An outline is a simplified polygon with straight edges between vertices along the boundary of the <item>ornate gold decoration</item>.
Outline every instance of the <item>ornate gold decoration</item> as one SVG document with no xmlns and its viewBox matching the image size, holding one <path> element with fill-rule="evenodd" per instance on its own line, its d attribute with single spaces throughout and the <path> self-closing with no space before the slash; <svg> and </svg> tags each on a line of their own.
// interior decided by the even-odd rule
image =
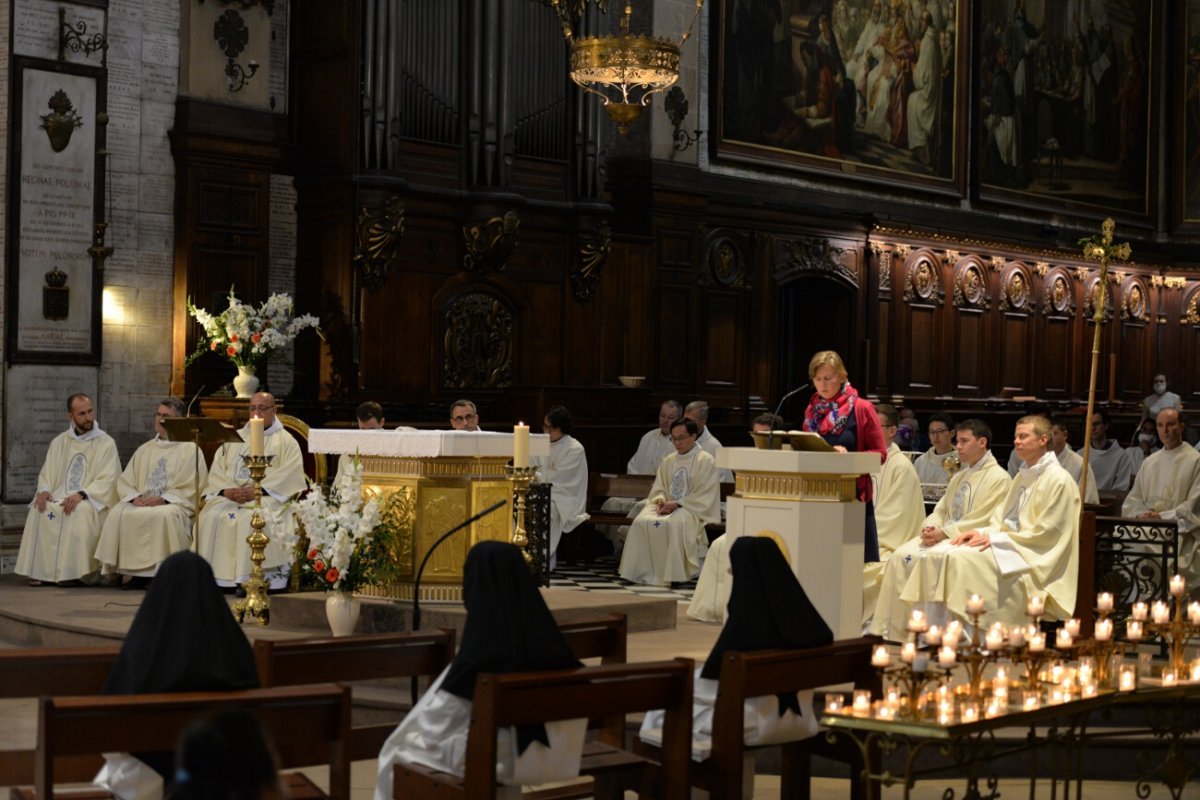
<svg viewBox="0 0 1200 800">
<path fill-rule="evenodd" d="M 1014 309 L 1024 309 L 1028 303 L 1030 290 L 1028 281 L 1022 271 L 1015 268 L 1010 274 L 1005 289 L 1005 295 L 1008 305 Z"/>
<path fill-rule="evenodd" d="M 1050 266 L 1049 262 L 1043 261 L 1037 261 L 1035 264 L 1035 271 L 1040 277 L 1045 277 L 1050 270 Z"/>
<path fill-rule="evenodd" d="M 805 474 L 761 472 L 737 472 L 735 476 L 735 490 L 739 497 L 751 499 L 777 499 L 849 503 L 856 499 L 857 476 L 849 475 Z"/>
<path fill-rule="evenodd" d="M 945 256 L 946 264 L 951 267 L 955 266 L 958 261 L 961 257 L 961 253 L 957 250 L 947 249 L 945 252 Z"/>
<path fill-rule="evenodd" d="M 1183 289 L 1187 283 L 1187 278 L 1180 276 L 1169 276 L 1164 278 L 1163 284 L 1170 289 Z"/>
<path fill-rule="evenodd" d="M 53 151 L 62 152 L 68 146 L 74 130 L 83 126 L 84 121 L 63 89 L 58 89 L 51 96 L 46 105 L 51 109 L 51 114 L 40 115 L 41 123 L 40 128 L 45 131 Z"/>
<path fill-rule="evenodd" d="M 828 239 L 816 237 L 808 237 L 799 239 L 780 241 L 781 247 L 776 251 L 781 260 L 775 267 L 774 276 L 777 283 L 783 283 L 793 276 L 804 274 L 817 274 L 840 278 L 858 289 L 859 279 L 856 269 L 841 262 L 846 250 L 836 246 Z"/>
<path fill-rule="evenodd" d="M 653 95 L 670 89 L 678 81 L 682 47 L 688 38 L 703 5 L 703 0 L 696 0 L 695 15 L 677 43 L 653 36 L 631 35 L 632 0 L 626 0 L 617 35 L 578 38 L 573 31 L 586 6 L 586 0 L 543 0 L 551 5 L 559 16 L 564 37 L 570 44 L 569 70 L 571 79 L 584 90 L 601 98 L 604 110 L 623 136 L 628 132 L 628 126 L 640 117 Z M 595 0 L 602 10 L 607 10 L 607 0 Z"/>
<path fill-rule="evenodd" d="M 934 263 L 928 257 L 922 256 L 912 260 L 908 266 L 906 272 L 904 299 L 910 302 L 940 302 L 941 296 L 938 277 Z"/>
<path fill-rule="evenodd" d="M 1198 308 L 1198 302 L 1200 302 L 1200 290 L 1193 292 L 1185 313 L 1181 321 L 1182 324 L 1200 325 L 1200 308 Z"/>
<path fill-rule="evenodd" d="M 596 227 L 580 236 L 575 256 L 575 263 L 570 276 L 575 297 L 583 303 L 592 298 L 611 249 L 611 228 L 606 222 L 602 222 Z"/>
<path fill-rule="evenodd" d="M 516 515 L 516 520 L 511 540 L 512 544 L 519 548 L 527 564 L 532 565 L 532 557 L 528 550 L 529 541 L 526 534 L 526 509 L 527 497 L 530 483 L 537 472 L 537 467 L 525 467 L 505 466 L 508 479 L 512 484 L 513 499 Z"/>
<path fill-rule="evenodd" d="M 1073 297 L 1073 290 L 1070 283 L 1070 276 L 1065 270 L 1058 268 L 1049 274 L 1048 280 L 1043 284 L 1047 287 L 1044 293 L 1043 314 L 1048 315 L 1071 316 L 1074 310 Z"/>
<path fill-rule="evenodd" d="M 364 205 L 360 210 L 356 224 L 356 240 L 353 261 L 358 270 L 362 286 L 369 291 L 377 291 L 386 281 L 388 272 L 396 260 L 399 250 L 400 240 L 404 235 L 404 221 L 405 207 L 398 196 L 390 196 L 381 209 L 373 210 Z"/>
<path fill-rule="evenodd" d="M 912 246 L 905 243 L 899 243 L 894 246 L 894 251 L 902 257 L 906 259 L 912 250 Z"/>
<path fill-rule="evenodd" d="M 481 292 L 469 292 L 455 298 L 445 311 L 443 328 L 444 354 L 444 387 L 449 388 L 503 388 L 512 384 L 512 355 L 514 347 L 513 314 L 497 297 Z"/>
<path fill-rule="evenodd" d="M 247 595 L 236 602 L 231 609 L 239 623 L 243 622 L 247 613 L 263 626 L 268 625 L 270 620 L 270 602 L 264 573 L 261 566 L 265 556 L 265 549 L 270 540 L 264 532 L 266 523 L 261 514 L 262 480 L 268 467 L 273 459 L 272 455 L 254 456 L 245 454 L 242 458 L 254 483 L 255 493 L 255 503 L 251 518 L 251 534 L 246 538 L 250 548 L 252 565 L 249 579 L 242 585 Z"/>
<path fill-rule="evenodd" d="M 871 247 L 878 259 L 879 268 L 878 287 L 880 292 L 890 294 L 891 286 L 891 273 L 893 257 L 892 251 L 879 244 L 875 244 Z"/>
<path fill-rule="evenodd" d="M 990 257 L 990 264 L 993 271 L 1001 271 L 1006 266 L 1007 262 L 1006 258 L 1003 256 L 995 255 Z"/>
<path fill-rule="evenodd" d="M 1088 267 L 1079 266 L 1072 269 L 1072 272 L 1076 280 L 1082 283 L 1086 281 L 1091 271 Z"/>
<path fill-rule="evenodd" d="M 480 272 L 501 271 L 505 268 L 507 260 L 517 245 L 517 231 L 520 225 L 520 219 L 514 211 L 508 211 L 501 217 L 492 217 L 481 225 L 477 224 L 464 226 L 463 230 L 467 253 L 464 259 L 464 265 L 466 269 Z"/>
<path fill-rule="evenodd" d="M 1141 285 L 1136 279 L 1128 283 L 1121 309 L 1121 314 L 1123 319 L 1139 321 L 1146 319 L 1147 305 L 1147 300 L 1145 292 Z"/>
<path fill-rule="evenodd" d="M 1088 284 L 1084 313 L 1086 317 L 1100 318 L 1103 322 L 1111 319 L 1112 313 L 1111 296 L 1104 281 L 1095 276 Z M 1103 305 L 1098 313 L 1098 298 L 1103 295 Z"/>
<path fill-rule="evenodd" d="M 1150 277 L 1150 282 L 1151 286 L 1157 288 L 1161 288 L 1164 284 L 1165 280 L 1163 276 L 1159 275 L 1154 275 Z"/>
<path fill-rule="evenodd" d="M 414 547 L 416 511 L 412 488 L 406 486 L 402 486 L 389 494 L 385 494 L 380 487 L 370 487 L 372 492 L 383 497 L 381 504 L 381 522 L 389 524 L 397 531 L 397 536 L 391 547 L 391 556 L 401 575 L 410 575 L 414 571 Z"/>
<path fill-rule="evenodd" d="M 953 303 L 955 307 L 970 307 L 986 309 L 990 307 L 990 300 L 986 288 L 986 280 L 978 265 L 971 261 L 958 270 L 954 285 Z"/>
<path fill-rule="evenodd" d="M 1118 285 L 1124 282 L 1128 276 L 1128 272 L 1114 270 L 1110 273 L 1109 278 L 1110 281 Z"/>
<path fill-rule="evenodd" d="M 948 479 L 953 477 L 962 467 L 960 459 L 957 452 L 953 451 L 942 459 L 941 465 L 946 474 Z"/>
</svg>

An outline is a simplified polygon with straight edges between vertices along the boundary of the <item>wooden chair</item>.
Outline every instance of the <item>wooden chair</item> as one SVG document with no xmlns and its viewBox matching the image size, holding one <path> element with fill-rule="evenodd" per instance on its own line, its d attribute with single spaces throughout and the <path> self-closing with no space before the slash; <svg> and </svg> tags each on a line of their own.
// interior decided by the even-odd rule
<svg viewBox="0 0 1200 800">
<path fill-rule="evenodd" d="M 662 768 L 663 796 L 669 800 L 683 800 L 688 797 L 693 663 L 689 658 L 668 661 L 621 665 L 617 664 L 561 671 L 478 675 L 475 691 L 463 778 L 419 766 L 399 764 L 394 767 L 394 798 L 406 800 L 463 798 L 474 800 L 494 797 L 496 785 L 497 730 L 515 725 L 604 716 L 665 708 Z M 621 757 L 616 775 L 605 771 L 602 757 L 584 756 L 582 766 L 594 776 L 596 798 L 621 798 L 625 788 L 649 788 L 652 765 L 645 761 L 638 786 L 629 787 L 624 782 L 628 760 Z M 635 758 L 621 750 L 619 756 Z"/>
<path fill-rule="evenodd" d="M 195 719 L 224 711 L 248 710 L 258 718 L 274 748 L 282 769 L 328 763 L 331 799 L 348 800 L 350 790 L 349 761 L 347 753 L 350 731 L 350 700 L 347 688 L 326 684 L 294 688 L 280 688 L 243 691 L 73 697 L 45 697 L 40 701 L 37 760 L 34 792 L 14 789 L 13 797 L 53 800 L 55 782 L 65 779 L 58 766 L 68 757 L 97 756 L 104 752 L 161 752 L 167 742 L 172 750 L 182 731 Z"/>
<path fill-rule="evenodd" d="M 750 698 L 808 690 L 850 682 L 858 689 L 870 689 L 876 696 L 882 692 L 879 672 L 870 663 L 871 648 L 881 641 L 877 636 L 838 641 L 827 646 L 802 650 L 775 650 L 746 653 L 727 653 L 722 664 L 714 710 L 711 755 L 705 760 L 691 764 L 691 785 L 707 790 L 714 799 L 740 800 L 742 794 L 744 755 L 749 749 L 744 743 L 744 702 Z M 851 763 L 851 798 L 866 798 L 869 786 L 873 798 L 878 798 L 878 785 L 862 782 L 861 752 L 850 742 L 841 740 L 833 746 L 820 733 L 810 739 L 765 747 L 781 747 L 781 798 L 806 798 L 810 796 L 811 755 L 816 754 Z M 660 749 L 639 740 L 635 746 L 637 751 L 656 758 Z"/>
<path fill-rule="evenodd" d="M 288 414 L 278 413 L 277 418 L 282 425 L 295 439 L 302 453 L 305 475 L 316 484 L 323 485 L 329 477 L 327 459 L 326 454 L 310 452 L 308 446 L 310 428 L 308 424 L 297 418 Z"/>
<path fill-rule="evenodd" d="M 257 640 L 253 645 L 262 687 L 292 686 L 322 682 L 340 682 L 412 677 L 435 677 L 448 665 L 455 652 L 455 631 L 439 629 L 435 631 L 358 635 L 336 638 L 319 637 L 290 640 Z M 353 761 L 377 758 L 385 740 L 397 726 L 395 722 L 353 727 L 350 733 L 349 759 Z"/>
</svg>

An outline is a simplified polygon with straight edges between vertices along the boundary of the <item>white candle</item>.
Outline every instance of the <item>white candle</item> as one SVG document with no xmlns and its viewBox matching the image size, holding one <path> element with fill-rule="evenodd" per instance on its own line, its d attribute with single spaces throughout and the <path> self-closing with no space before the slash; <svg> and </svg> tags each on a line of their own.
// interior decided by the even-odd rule
<svg viewBox="0 0 1200 800">
<path fill-rule="evenodd" d="M 1081 627 L 1081 621 L 1077 618 L 1071 618 L 1064 623 L 1064 627 L 1070 634 L 1074 638 L 1079 638 Z"/>
<path fill-rule="evenodd" d="M 996 688 L 1007 688 L 1008 682 L 1007 670 L 1004 666 L 1000 666 L 996 670 L 993 681 L 993 686 Z"/>
<path fill-rule="evenodd" d="M 887 668 L 890 664 L 890 654 L 885 646 L 879 644 L 874 651 L 872 657 L 871 662 L 874 667 L 881 668 Z"/>
<path fill-rule="evenodd" d="M 919 610 L 913 610 L 907 627 L 909 631 L 919 633 L 927 630 L 927 622 L 924 613 Z"/>
<path fill-rule="evenodd" d="M 1094 666 L 1093 658 L 1088 657 L 1080 659 L 1078 671 L 1079 680 L 1082 683 L 1090 682 L 1093 678 Z"/>
<path fill-rule="evenodd" d="M 988 631 L 985 637 L 985 646 L 988 651 L 998 651 L 1003 645 L 1003 638 L 1000 630 L 993 628 Z"/>
<path fill-rule="evenodd" d="M 1068 698 L 1061 687 L 1053 687 L 1050 692 L 1049 702 L 1052 704 L 1061 704 Z"/>
<path fill-rule="evenodd" d="M 825 695 L 825 713 L 841 713 L 843 709 L 844 701 L 843 695 L 839 693 L 829 693 Z"/>
<path fill-rule="evenodd" d="M 1127 624 L 1126 636 L 1129 641 L 1134 642 L 1140 641 L 1143 636 L 1143 623 L 1136 620 L 1130 620 Z"/>
<path fill-rule="evenodd" d="M 953 723 L 953 715 L 952 711 L 948 711 L 943 709 L 944 710 L 939 710 L 938 719 L 938 724 L 943 725 L 949 725 Z"/>
<path fill-rule="evenodd" d="M 1029 599 L 1027 605 L 1027 615 L 1034 617 L 1039 617 L 1043 615 L 1044 611 L 1044 599 L 1038 596 L 1034 596 Z"/>
<path fill-rule="evenodd" d="M 265 452 L 264 421 L 261 417 L 252 417 L 249 421 L 249 432 L 250 456 L 263 456 Z"/>
<path fill-rule="evenodd" d="M 1185 591 L 1185 581 L 1182 575 L 1174 575 L 1170 580 L 1170 593 L 1172 596 L 1179 597 L 1183 595 Z"/>
<path fill-rule="evenodd" d="M 1003 711 L 1001 702 L 997 699 L 994 699 L 988 703 L 985 714 L 987 718 L 994 718 L 1000 715 Z"/>
<path fill-rule="evenodd" d="M 1113 631 L 1113 624 L 1112 619 L 1105 619 L 1097 620 L 1095 624 L 1095 630 L 1094 634 L 1096 641 L 1107 641 L 1111 640 Z"/>
<path fill-rule="evenodd" d="M 1170 610 L 1166 603 L 1162 601 L 1156 601 L 1152 608 L 1152 613 L 1153 621 L 1157 624 L 1164 624 L 1168 622 L 1170 617 Z"/>
<path fill-rule="evenodd" d="M 903 643 L 900 656 L 902 661 L 911 664 L 914 662 L 916 654 L 916 645 L 912 642 Z"/>
<path fill-rule="evenodd" d="M 966 606 L 967 614 L 976 615 L 982 614 L 984 607 L 983 598 L 978 594 L 972 594 L 968 599 Z"/>
<path fill-rule="evenodd" d="M 1133 620 L 1145 621 L 1148 617 L 1148 606 L 1146 602 L 1142 601 L 1139 601 L 1133 604 L 1131 613 Z"/>
<path fill-rule="evenodd" d="M 948 629 L 944 632 L 941 640 L 943 645 L 950 648 L 955 649 L 959 643 L 960 633 L 948 627 Z"/>
<path fill-rule="evenodd" d="M 1025 637 L 1023 629 L 1017 625 L 1010 631 L 1009 638 L 1009 643 L 1011 647 L 1018 648 L 1024 645 L 1025 641 Z"/>
<path fill-rule="evenodd" d="M 513 429 L 513 466 L 516 468 L 525 468 L 529 466 L 530 432 L 529 426 L 520 421 Z"/>
<path fill-rule="evenodd" d="M 1097 683 L 1090 681 L 1082 684 L 1081 691 L 1082 698 L 1092 698 L 1097 696 Z"/>
<path fill-rule="evenodd" d="M 1029 637 L 1028 648 L 1030 652 L 1044 652 L 1046 643 L 1044 634 L 1038 632 Z"/>
<path fill-rule="evenodd" d="M 942 647 L 938 652 L 938 662 L 940 666 L 948 668 L 952 666 L 956 663 L 956 651 L 950 647 Z"/>
<path fill-rule="evenodd" d="M 1136 687 L 1136 668 L 1132 665 L 1123 665 L 1120 669 L 1118 687 L 1120 691 L 1133 691 Z"/>
<path fill-rule="evenodd" d="M 1200 625 L 1200 602 L 1194 601 L 1188 604 L 1188 618 L 1191 623 L 1195 625 Z"/>
<path fill-rule="evenodd" d="M 871 694 L 870 690 L 854 690 L 852 712 L 856 716 L 868 716 L 871 708 Z"/>
<path fill-rule="evenodd" d="M 930 645 L 937 645 L 941 644 L 943 635 L 941 628 L 936 625 L 931 625 L 926 632 L 926 643 Z"/>
<path fill-rule="evenodd" d="M 1097 599 L 1097 611 L 1105 613 L 1110 613 L 1113 609 L 1113 595 L 1108 592 L 1103 592 L 1098 594 Z"/>
<path fill-rule="evenodd" d="M 1175 669 L 1164 669 L 1162 673 L 1162 685 L 1165 687 L 1172 687 L 1176 685 L 1177 681 L 1177 675 Z"/>
<path fill-rule="evenodd" d="M 896 710 L 885 704 L 886 705 L 881 705 L 876 708 L 876 718 L 882 720 L 889 720 L 895 717 Z"/>
<path fill-rule="evenodd" d="M 1059 628 L 1056 632 L 1056 649 L 1069 649 L 1073 647 L 1073 638 L 1070 632 L 1065 628 Z"/>
<path fill-rule="evenodd" d="M 1031 694 L 1024 697 L 1023 708 L 1026 710 L 1037 710 L 1040 706 L 1040 698 L 1036 695 Z"/>
<path fill-rule="evenodd" d="M 1054 664 L 1051 668 L 1049 675 L 1051 682 L 1060 683 L 1063 679 L 1065 672 L 1065 668 L 1060 664 Z"/>
<path fill-rule="evenodd" d="M 969 702 L 962 707 L 962 722 L 965 723 L 978 721 L 979 716 L 979 707 L 977 703 Z"/>
</svg>

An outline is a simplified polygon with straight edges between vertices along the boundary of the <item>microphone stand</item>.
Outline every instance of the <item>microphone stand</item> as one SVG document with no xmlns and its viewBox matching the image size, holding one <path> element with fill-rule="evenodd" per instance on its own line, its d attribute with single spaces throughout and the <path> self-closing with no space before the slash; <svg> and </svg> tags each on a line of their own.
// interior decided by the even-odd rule
<svg viewBox="0 0 1200 800">
<path fill-rule="evenodd" d="M 452 535 L 506 505 L 508 500 L 500 500 L 457 525 L 439 537 L 427 551 L 418 568 L 414 583 L 412 626 L 414 632 L 420 629 L 421 613 L 419 598 L 419 593 L 421 578 L 424 570 L 430 557 L 437 547 Z"/>
<path fill-rule="evenodd" d="M 774 413 L 772 423 L 772 429 L 769 433 L 768 438 L 768 450 L 773 449 L 775 420 L 779 419 L 779 413 L 784 403 L 789 399 L 812 384 L 806 382 L 797 388 L 784 395 L 779 402 Z"/>
</svg>

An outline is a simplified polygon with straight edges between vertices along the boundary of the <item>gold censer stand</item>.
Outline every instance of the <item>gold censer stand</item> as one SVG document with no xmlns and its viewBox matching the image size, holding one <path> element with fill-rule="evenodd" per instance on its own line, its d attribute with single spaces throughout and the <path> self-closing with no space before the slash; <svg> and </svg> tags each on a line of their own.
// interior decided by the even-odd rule
<svg viewBox="0 0 1200 800">
<path fill-rule="evenodd" d="M 507 465 L 505 471 L 508 479 L 513 485 L 514 504 L 516 512 L 516 521 L 512 537 L 511 543 L 520 549 L 527 564 L 532 566 L 532 557 L 528 550 L 528 539 L 525 525 L 526 519 L 526 508 L 529 486 L 537 471 L 537 467 L 530 466 L 524 467 L 518 467 Z"/>
<path fill-rule="evenodd" d="M 243 586 L 246 596 L 235 603 L 232 609 L 238 622 L 242 623 L 247 613 L 263 626 L 269 625 L 270 616 L 269 599 L 265 577 L 261 565 L 265 558 L 265 549 L 270 540 L 264 532 L 266 524 L 261 514 L 262 480 L 268 467 L 273 459 L 271 455 L 247 455 L 242 457 L 254 482 L 255 494 L 255 503 L 251 519 L 252 533 L 246 538 L 251 550 L 252 567 L 249 579 Z"/>
</svg>

